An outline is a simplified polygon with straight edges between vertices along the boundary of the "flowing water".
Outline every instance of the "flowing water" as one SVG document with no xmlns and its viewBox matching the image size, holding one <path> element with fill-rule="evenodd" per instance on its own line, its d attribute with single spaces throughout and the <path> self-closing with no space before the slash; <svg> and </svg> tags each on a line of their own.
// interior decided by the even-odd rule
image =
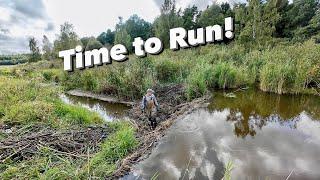
<svg viewBox="0 0 320 180">
<path fill-rule="evenodd" d="M 75 96 L 62 94 L 60 97 L 62 101 L 68 104 L 76 104 L 86 108 L 91 111 L 96 112 L 106 121 L 112 121 L 116 119 L 122 119 L 127 118 L 126 111 L 131 108 L 123 104 L 117 103 L 110 103 L 90 98 L 83 97 L 79 97 Z"/>
<path fill-rule="evenodd" d="M 148 179 L 155 178 L 168 180 L 173 179 L 221 179 L 224 175 L 226 164 L 232 162 L 233 166 L 231 173 L 232 179 L 264 180 L 271 179 L 320 179 L 320 98 L 315 96 L 274 95 L 253 90 L 235 92 L 236 98 L 225 97 L 223 92 L 215 92 L 211 104 L 206 108 L 195 111 L 184 118 L 176 121 L 148 158 L 135 166 L 134 171 L 122 179 Z"/>
</svg>

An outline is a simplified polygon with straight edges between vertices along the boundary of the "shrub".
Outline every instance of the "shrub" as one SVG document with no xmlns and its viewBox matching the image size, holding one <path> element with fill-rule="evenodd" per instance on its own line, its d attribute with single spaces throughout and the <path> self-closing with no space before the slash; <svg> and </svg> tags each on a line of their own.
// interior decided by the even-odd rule
<svg viewBox="0 0 320 180">
<path fill-rule="evenodd" d="M 49 81 L 60 82 L 62 78 L 63 74 L 62 70 L 58 69 L 47 69 L 42 71 L 43 78 L 47 81 Z"/>
<path fill-rule="evenodd" d="M 155 68 L 156 76 L 157 80 L 158 80 L 163 83 L 173 83 L 186 77 L 187 72 L 186 74 L 187 69 L 184 64 L 174 60 L 166 59 L 168 60 L 162 60 L 156 63 Z"/>
</svg>

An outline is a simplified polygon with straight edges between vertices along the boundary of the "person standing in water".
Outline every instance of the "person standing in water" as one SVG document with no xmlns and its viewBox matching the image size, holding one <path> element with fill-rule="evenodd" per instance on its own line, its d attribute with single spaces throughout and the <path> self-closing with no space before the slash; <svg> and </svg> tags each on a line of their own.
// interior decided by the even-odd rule
<svg viewBox="0 0 320 180">
<path fill-rule="evenodd" d="M 145 112 L 147 117 L 150 122 L 152 128 L 155 129 L 156 125 L 157 127 L 156 116 L 157 112 L 159 109 L 159 105 L 152 89 L 148 89 L 146 95 L 144 95 L 141 104 L 141 108 L 142 112 Z"/>
</svg>

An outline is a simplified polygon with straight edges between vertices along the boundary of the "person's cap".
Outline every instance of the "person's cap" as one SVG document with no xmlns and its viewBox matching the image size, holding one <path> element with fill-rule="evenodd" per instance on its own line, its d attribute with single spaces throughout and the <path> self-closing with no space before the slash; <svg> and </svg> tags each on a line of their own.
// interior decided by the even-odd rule
<svg viewBox="0 0 320 180">
<path fill-rule="evenodd" d="M 154 92 L 152 89 L 147 89 L 147 92 L 155 93 Z"/>
</svg>

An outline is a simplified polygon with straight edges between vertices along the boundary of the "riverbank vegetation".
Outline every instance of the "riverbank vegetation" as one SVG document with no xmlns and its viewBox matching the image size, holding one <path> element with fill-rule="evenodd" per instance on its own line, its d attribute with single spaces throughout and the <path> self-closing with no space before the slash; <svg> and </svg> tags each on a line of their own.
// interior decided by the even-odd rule
<svg viewBox="0 0 320 180">
<path fill-rule="evenodd" d="M 11 69 L 1 69 L 0 82 L 0 159 L 1 163 L 0 168 L 0 179 L 46 179 L 48 178 L 59 179 L 81 178 L 106 177 L 112 173 L 116 168 L 115 163 L 134 150 L 138 143 L 135 136 L 135 131 L 130 125 L 125 122 L 115 122 L 105 124 L 99 115 L 84 108 L 76 105 L 71 105 L 63 103 L 59 98 L 62 88 L 52 84 L 45 83 L 47 80 L 45 75 L 41 80 L 38 72 L 35 76 L 33 72 L 26 73 L 25 69 L 21 68 L 12 70 Z M 44 71 L 42 75 L 48 72 Z"/>
<path fill-rule="evenodd" d="M 63 72 L 55 69 L 49 70 L 44 70 L 42 75 L 47 80 L 59 81 L 66 89 L 74 89 L 78 88 L 99 93 L 110 94 L 123 98 L 134 100 L 140 97 L 148 87 L 161 86 L 172 83 L 178 83 L 185 84 L 186 88 L 185 94 L 188 99 L 192 99 L 203 95 L 210 90 L 215 89 L 220 89 L 237 88 L 251 86 L 256 86 L 264 91 L 278 93 L 278 94 L 289 93 L 297 94 L 302 93 L 315 94 L 319 94 L 320 66 L 320 47 L 311 40 L 303 43 L 297 43 L 292 45 L 280 46 L 264 50 L 255 50 L 249 51 L 241 45 L 210 45 L 193 49 L 182 50 L 178 52 L 174 52 L 167 50 L 158 56 L 151 56 L 141 59 L 132 56 L 130 60 L 124 63 L 115 63 L 110 66 L 102 67 L 69 73 Z"/>
</svg>

